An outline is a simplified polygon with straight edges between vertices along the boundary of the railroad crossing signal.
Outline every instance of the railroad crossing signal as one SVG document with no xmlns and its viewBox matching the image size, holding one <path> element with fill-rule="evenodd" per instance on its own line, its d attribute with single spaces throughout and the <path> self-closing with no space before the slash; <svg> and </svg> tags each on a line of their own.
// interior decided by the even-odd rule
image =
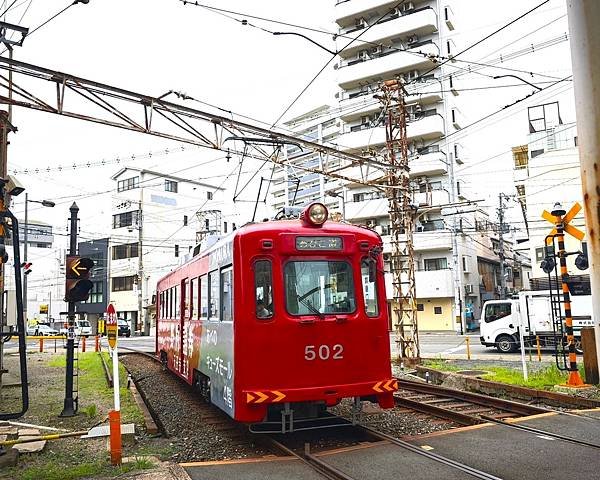
<svg viewBox="0 0 600 480">
<path fill-rule="evenodd" d="M 563 227 L 564 231 L 579 240 L 582 241 L 585 236 L 585 233 L 576 227 L 569 224 L 581 210 L 582 206 L 577 201 L 566 214 L 562 218 Z M 557 223 L 557 218 L 548 211 L 544 210 L 541 217 L 554 225 Z M 546 242 L 549 246 L 553 241 L 553 237 L 557 234 L 557 230 L 555 226 L 546 238 Z"/>
<path fill-rule="evenodd" d="M 84 301 L 88 299 L 90 291 L 92 290 L 93 285 L 89 278 L 91 270 L 94 266 L 94 261 L 89 258 L 82 257 L 75 255 L 68 255 L 66 259 L 66 273 L 65 296 L 65 301 L 70 302 Z"/>
</svg>

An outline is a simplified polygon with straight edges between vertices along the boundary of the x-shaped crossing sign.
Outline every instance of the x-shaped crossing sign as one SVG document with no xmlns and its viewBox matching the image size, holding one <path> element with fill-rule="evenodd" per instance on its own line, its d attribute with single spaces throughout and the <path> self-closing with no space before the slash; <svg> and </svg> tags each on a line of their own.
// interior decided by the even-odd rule
<svg viewBox="0 0 600 480">
<path fill-rule="evenodd" d="M 575 203 L 571 209 L 562 218 L 563 227 L 564 231 L 579 240 L 582 241 L 586 233 L 568 223 L 583 209 L 579 203 Z M 554 225 L 556 225 L 558 218 L 553 215 L 549 211 L 544 210 L 541 217 Z M 552 244 L 552 237 L 557 234 L 557 229 L 553 228 L 546 240 L 547 244 Z"/>
</svg>

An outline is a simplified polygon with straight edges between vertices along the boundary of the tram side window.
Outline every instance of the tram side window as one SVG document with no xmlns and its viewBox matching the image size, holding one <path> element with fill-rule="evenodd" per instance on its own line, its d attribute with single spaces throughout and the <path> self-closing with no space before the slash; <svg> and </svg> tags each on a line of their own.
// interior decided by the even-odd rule
<svg viewBox="0 0 600 480">
<path fill-rule="evenodd" d="M 368 259 L 364 259 L 361 264 L 361 273 L 364 299 L 365 303 L 365 313 L 370 317 L 376 317 L 379 313 L 379 308 L 377 295 L 376 278 L 376 261 L 370 258 Z"/>
<path fill-rule="evenodd" d="M 195 278 L 191 280 L 191 304 L 192 314 L 191 318 L 196 321 L 199 317 L 199 306 L 198 302 L 199 292 L 199 278 Z"/>
<path fill-rule="evenodd" d="M 174 318 L 179 320 L 180 316 L 180 310 L 179 291 L 179 287 L 175 286 L 173 290 L 174 294 L 173 306 L 174 312 Z"/>
<path fill-rule="evenodd" d="M 159 298 L 160 306 L 159 313 L 160 311 L 160 317 L 161 319 L 164 318 L 164 309 L 163 292 L 160 292 Z"/>
<path fill-rule="evenodd" d="M 172 293 L 171 289 L 166 290 L 167 298 L 167 302 L 166 309 L 167 307 L 166 317 L 169 319 L 173 318 L 172 317 Z"/>
<path fill-rule="evenodd" d="M 227 268 L 222 270 L 221 273 L 221 321 L 229 321 L 229 322 L 233 320 L 232 315 L 233 286 L 232 283 L 232 271 L 231 266 Z"/>
<path fill-rule="evenodd" d="M 204 320 L 208 319 L 208 286 L 207 275 L 200 276 L 200 318 Z"/>
<path fill-rule="evenodd" d="M 218 321 L 219 309 L 219 292 L 220 288 L 219 281 L 219 273 L 216 269 L 215 271 L 209 273 L 208 277 L 209 289 L 209 319 L 211 320 Z"/>
<path fill-rule="evenodd" d="M 259 318 L 271 318 L 273 315 L 272 279 L 272 269 L 271 262 L 267 260 L 259 260 L 254 264 L 255 286 L 256 316 Z"/>
</svg>

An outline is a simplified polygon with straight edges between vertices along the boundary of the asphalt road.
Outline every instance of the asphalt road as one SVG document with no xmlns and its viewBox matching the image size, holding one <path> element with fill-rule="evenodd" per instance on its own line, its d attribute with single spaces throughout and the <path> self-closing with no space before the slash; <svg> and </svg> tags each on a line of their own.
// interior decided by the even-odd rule
<svg viewBox="0 0 600 480">
<path fill-rule="evenodd" d="M 452 333 L 426 332 L 419 333 L 421 357 L 424 358 L 467 359 L 467 349 L 466 338 L 469 337 L 471 360 L 493 360 L 520 361 L 520 353 L 510 354 L 501 354 L 494 348 L 486 348 L 479 343 L 479 336 L 478 332 L 462 335 Z M 124 350 L 131 349 L 149 352 L 154 352 L 155 341 L 153 336 L 133 336 L 129 338 L 119 337 L 119 344 Z M 62 351 L 64 340 L 44 339 L 44 349 L 53 352 L 56 344 L 56 351 Z M 393 358 L 397 356 L 396 336 L 393 332 L 390 336 L 390 344 Z M 17 351 L 17 343 L 14 339 L 4 344 L 7 353 Z M 39 340 L 28 340 L 28 350 L 34 351 L 39 349 Z M 542 351 L 542 361 L 553 362 L 552 351 Z M 86 343 L 87 351 L 94 351 L 94 340 L 91 336 Z M 538 356 L 534 348 L 531 352 L 534 361 Z M 106 338 L 102 338 L 102 347 L 107 348 Z M 529 358 L 529 350 L 526 357 Z"/>
</svg>

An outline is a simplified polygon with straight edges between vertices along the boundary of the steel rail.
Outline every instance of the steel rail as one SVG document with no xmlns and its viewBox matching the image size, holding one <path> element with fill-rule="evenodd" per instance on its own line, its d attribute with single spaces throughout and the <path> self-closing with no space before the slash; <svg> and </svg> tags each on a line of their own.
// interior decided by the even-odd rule
<svg viewBox="0 0 600 480">
<path fill-rule="evenodd" d="M 484 415 L 481 416 L 486 420 L 501 425 L 538 435 L 542 435 L 566 442 L 598 449 L 600 449 L 600 444 L 597 444 L 589 442 L 572 437 L 539 429 L 534 427 L 527 426 L 522 424 L 510 423 L 500 419 L 498 419 Z"/>
<path fill-rule="evenodd" d="M 502 480 L 501 478 L 457 461 L 451 459 L 423 449 L 407 442 L 378 431 L 374 430 L 369 427 L 361 426 L 365 431 L 378 438 L 389 442 L 419 455 L 461 471 L 473 477 L 484 480 Z"/>
<path fill-rule="evenodd" d="M 396 395 L 394 398 L 395 404 L 417 411 L 452 421 L 461 425 L 468 426 L 484 423 L 480 418 L 475 416 L 452 410 L 434 405 L 400 397 Z"/>
<path fill-rule="evenodd" d="M 305 446 L 304 454 L 301 454 L 284 445 L 280 442 L 270 437 L 267 437 L 270 443 L 276 448 L 287 455 L 298 459 L 311 468 L 323 476 L 332 480 L 357 480 L 356 477 L 351 476 L 316 457 L 310 453 L 310 447 L 308 443 Z"/>
<path fill-rule="evenodd" d="M 457 399 L 484 406 L 494 408 L 521 415 L 530 415 L 553 412 L 545 408 L 521 403 L 513 401 L 460 390 L 453 389 L 431 384 L 398 379 L 398 385 L 400 389 L 404 389 L 421 393 L 447 397 Z"/>
</svg>

